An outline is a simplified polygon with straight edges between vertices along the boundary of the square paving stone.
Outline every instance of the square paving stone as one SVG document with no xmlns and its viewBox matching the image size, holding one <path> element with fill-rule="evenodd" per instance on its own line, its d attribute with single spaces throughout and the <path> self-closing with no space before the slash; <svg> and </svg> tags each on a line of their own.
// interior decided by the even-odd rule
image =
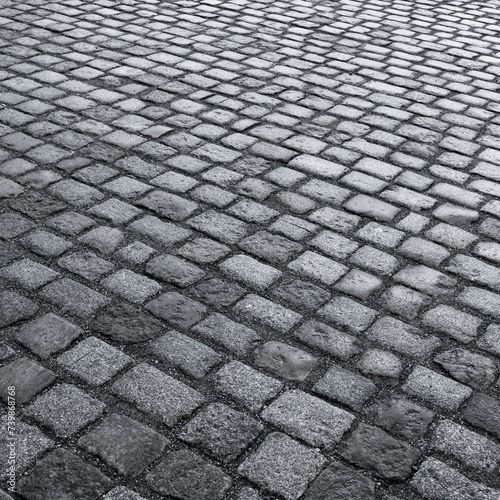
<svg viewBox="0 0 500 500">
<path fill-rule="evenodd" d="M 16 341 L 20 343 L 42 359 L 46 359 L 55 353 L 64 349 L 84 332 L 81 328 L 54 314 L 49 313 L 21 327 L 15 337 Z"/>
<path fill-rule="evenodd" d="M 195 378 L 200 379 L 206 376 L 211 369 L 222 361 L 222 356 L 209 347 L 187 336 L 174 331 L 170 331 L 148 346 L 148 352 L 160 360 L 168 363 L 179 369 L 185 373 Z"/>
<path fill-rule="evenodd" d="M 168 442 L 162 435 L 126 416 L 117 414 L 111 414 L 96 428 L 78 440 L 78 445 L 86 451 L 95 455 L 102 459 L 106 464 L 115 469 L 122 475 L 129 477 L 139 476 L 147 466 L 159 458 L 162 454 Z"/>
<path fill-rule="evenodd" d="M 141 210 L 129 204 L 115 198 L 111 198 L 100 204 L 94 206 L 88 210 L 88 213 L 102 218 L 112 223 L 112 224 L 121 225 L 129 222 L 143 212 Z"/>
<path fill-rule="evenodd" d="M 206 400 L 204 396 L 191 388 L 150 365 L 140 363 L 117 379 L 111 387 L 111 391 L 135 406 L 141 411 L 171 428 L 181 419 L 188 416 Z"/>
<path fill-rule="evenodd" d="M 247 232 L 248 224 L 232 217 L 212 211 L 208 211 L 193 218 L 186 222 L 189 226 L 225 243 L 230 244 L 235 244 L 245 236 Z"/>
<path fill-rule="evenodd" d="M 181 500 L 221 500 L 232 485 L 231 479 L 220 469 L 210 464 L 189 450 L 181 450 L 169 453 L 165 459 L 146 477 L 147 484 L 153 490 L 165 496 L 169 496 Z"/>
<path fill-rule="evenodd" d="M 52 384 L 56 377 L 54 373 L 28 358 L 23 357 L 17 359 L 6 365 L 0 368 L 0 397 L 6 404 L 8 399 L 7 387 L 15 386 L 15 393 L 16 404 L 21 405 L 32 399 L 37 394 L 47 387 Z"/>
<path fill-rule="evenodd" d="M 66 179 L 58 182 L 58 183 L 51 185 L 48 189 L 49 193 L 73 206 L 82 207 L 90 205 L 102 200 L 104 196 L 101 192 L 94 188 L 72 179 Z"/>
<path fill-rule="evenodd" d="M 335 407 L 318 398 L 305 393 L 299 390 L 291 390 L 284 393 L 261 413 L 261 418 L 291 436 L 301 439 L 311 446 L 332 449 L 335 445 L 350 428 L 355 419 L 355 416 L 341 409 Z"/>
<path fill-rule="evenodd" d="M 229 247 L 207 238 L 197 238 L 187 243 L 179 249 L 177 253 L 187 259 L 200 264 L 209 264 L 217 261 L 226 256 L 230 251 Z"/>
<path fill-rule="evenodd" d="M 254 348 L 261 339 L 259 335 L 252 329 L 231 320 L 222 314 L 214 313 L 209 316 L 193 328 L 193 332 L 208 340 L 216 343 L 224 347 L 228 350 L 238 355 L 245 355 L 250 350 Z"/>
<path fill-rule="evenodd" d="M 45 222 L 46 226 L 68 236 L 75 236 L 95 225 L 95 221 L 90 218 L 75 212 L 65 212 L 65 213 L 55 217 Z"/>
<path fill-rule="evenodd" d="M 234 283 L 228 282 L 218 278 L 214 278 L 203 282 L 195 286 L 191 289 L 191 295 L 196 299 L 206 304 L 216 308 L 230 306 L 240 299 L 246 292 L 244 289 Z"/>
<path fill-rule="evenodd" d="M 375 393 L 377 389 L 374 383 L 370 380 L 357 374 L 343 368 L 334 364 L 327 372 L 324 377 L 319 380 L 313 388 L 314 391 L 328 398 L 346 405 L 354 409 L 358 409 Z"/>
<path fill-rule="evenodd" d="M 116 342 L 123 343 L 134 343 L 143 342 L 159 336 L 163 326 L 162 322 L 143 312 L 138 308 L 126 302 L 122 302 L 112 306 L 96 317 L 90 325 L 93 330 Z"/>
<path fill-rule="evenodd" d="M 17 491 L 28 500 L 44 500 L 48 498 L 77 498 L 81 500 L 96 500 L 111 487 L 111 481 L 95 468 L 91 466 L 78 457 L 63 448 L 59 448 L 51 453 L 35 465 L 28 475 L 19 480 Z"/>
<path fill-rule="evenodd" d="M 155 243 L 166 246 L 170 246 L 185 240 L 192 234 L 192 231 L 178 226 L 174 224 L 164 222 L 157 218 L 152 216 L 146 216 L 131 223 L 127 228 L 128 230 L 151 239 Z"/>
<path fill-rule="evenodd" d="M 348 461 L 358 466 L 372 471 L 378 476 L 384 479 L 393 479 L 402 480 L 408 477 L 412 472 L 412 468 L 420 456 L 419 450 L 403 442 L 393 438 L 383 431 L 376 427 L 361 423 L 351 436 L 343 445 L 340 452 L 341 456 Z"/>
<path fill-rule="evenodd" d="M 120 258 L 132 264 L 141 264 L 147 261 L 156 251 L 152 248 L 139 241 L 135 241 L 120 250 L 115 254 Z"/>
<path fill-rule="evenodd" d="M 25 297 L 14 292 L 8 291 L 0 292 L 0 328 L 2 328 L 30 318 L 34 315 L 39 308 L 38 305 Z"/>
<path fill-rule="evenodd" d="M 263 429 L 263 425 L 254 419 L 221 403 L 214 403 L 200 411 L 182 430 L 179 435 L 179 439 L 199 448 L 222 463 L 229 463 L 236 459 L 258 436 Z"/>
<path fill-rule="evenodd" d="M 265 402 L 274 397 L 281 389 L 283 384 L 279 381 L 261 373 L 238 361 L 232 361 L 218 371 L 215 378 L 217 390 L 230 397 L 252 411 L 257 411 L 263 406 Z"/>
<path fill-rule="evenodd" d="M 40 292 L 40 297 L 59 307 L 65 312 L 84 318 L 88 318 L 94 315 L 102 307 L 109 303 L 110 299 L 95 291 L 77 282 L 67 278 L 64 278 L 44 287 Z"/>
<path fill-rule="evenodd" d="M 145 269 L 146 273 L 157 279 L 176 285 L 183 288 L 201 279 L 205 274 L 205 272 L 196 266 L 183 260 L 171 255 L 161 255 L 150 260 Z"/>
<path fill-rule="evenodd" d="M 295 326 L 302 319 L 301 315 L 257 295 L 249 294 L 242 300 L 236 304 L 233 309 L 234 313 L 251 322 L 265 327 L 274 329 L 280 332 L 285 333 Z"/>
<path fill-rule="evenodd" d="M 167 193 L 163 191 L 153 191 L 136 202 L 137 205 L 147 208 L 158 214 L 159 216 L 168 218 L 174 221 L 183 221 L 192 215 L 198 208 L 198 204 L 171 193 Z"/>
<path fill-rule="evenodd" d="M 9 205 L 12 209 L 16 210 L 34 219 L 43 219 L 56 213 L 60 212 L 66 208 L 66 205 L 43 195 L 37 192 L 30 192 L 22 195 L 11 201 Z"/>
<path fill-rule="evenodd" d="M 19 419 L 15 419 L 15 430 L 10 432 L 8 428 L 12 429 L 12 422 L 6 414 L 0 421 L 0 445 L 2 449 L 9 451 L 15 449 L 16 473 L 19 474 L 34 463 L 37 458 L 43 453 L 54 446 L 54 442 L 42 433 L 38 428 L 26 424 Z M 0 467 L 0 478 L 3 480 L 9 480 L 8 473 L 10 467 L 8 460 L 4 460 Z M 15 433 L 15 441 L 13 445 L 11 432 Z M 0 500 L 6 500 L 1 496 L 2 491 L 0 489 Z"/>
<path fill-rule="evenodd" d="M 87 245 L 99 251 L 104 254 L 109 254 L 114 252 L 124 239 L 123 233 L 119 229 L 106 226 L 99 226 L 83 235 L 78 238 L 78 241 Z"/>
<path fill-rule="evenodd" d="M 33 252 L 44 257 L 57 257 L 73 246 L 73 244 L 65 239 L 48 232 L 39 230 L 36 230 L 24 236 L 19 241 L 19 243 Z"/>
<path fill-rule="evenodd" d="M 0 277 L 1 277 L 14 282 L 20 286 L 29 290 L 35 290 L 45 285 L 58 277 L 59 273 L 49 268 L 29 259 L 22 259 L 0 270 Z"/>
<path fill-rule="evenodd" d="M 114 269 L 114 265 L 110 262 L 99 257 L 95 254 L 91 252 L 78 252 L 63 256 L 57 262 L 59 266 L 72 272 L 90 281 L 94 281 L 98 279 L 103 275 L 108 273 Z"/>
<path fill-rule="evenodd" d="M 422 366 L 416 366 L 407 379 L 405 384 L 400 388 L 407 394 L 418 397 L 429 403 L 451 411 L 457 410 L 461 403 L 471 396 L 472 389 L 449 378 L 439 374 Z"/>
<path fill-rule="evenodd" d="M 302 381 L 306 379 L 310 372 L 314 369 L 318 362 L 316 358 L 302 350 L 281 342 L 273 341 L 268 341 L 255 351 L 255 364 L 260 367 L 268 369 L 277 375 L 288 380 L 293 380 Z"/>
<path fill-rule="evenodd" d="M 134 303 L 142 303 L 149 298 L 161 290 L 161 286 L 155 281 L 126 269 L 122 269 L 101 281 L 101 285 L 105 288 L 125 299 L 126 299 Z"/>
<path fill-rule="evenodd" d="M 151 301 L 146 305 L 146 309 L 159 318 L 163 319 L 173 326 L 183 330 L 187 330 L 196 323 L 200 321 L 206 312 L 206 307 L 200 303 L 176 292 L 168 292 Z"/>
<path fill-rule="evenodd" d="M 245 460 L 238 469 L 239 473 L 251 481 L 268 490 L 273 494 L 282 496 L 288 500 L 297 500 L 305 491 L 310 481 L 314 479 L 327 460 L 317 451 L 300 444 L 284 434 L 274 432 L 269 435 L 254 454 Z"/>
<path fill-rule="evenodd" d="M 358 472 L 347 467 L 343 464 L 339 462 L 332 462 L 327 468 L 323 470 L 307 490 L 303 500 L 375 500 L 375 483 L 371 480 Z"/>
<path fill-rule="evenodd" d="M 28 417 L 32 418 L 42 425 L 48 428 L 59 437 L 65 438 L 70 436 L 77 432 L 90 423 L 95 421 L 103 412 L 105 408 L 105 404 L 100 401 L 89 396 L 84 392 L 72 385 L 66 384 L 61 384 L 51 389 L 40 396 L 33 402 L 25 408 L 24 413 Z"/>
<path fill-rule="evenodd" d="M 87 383 L 94 386 L 101 385 L 108 381 L 112 378 L 125 367 L 132 362 L 132 359 L 121 351 L 94 337 L 88 337 L 73 348 L 60 355 L 57 359 L 57 363 L 63 367 L 73 375 L 83 380 Z"/>
<path fill-rule="evenodd" d="M 34 223 L 16 213 L 10 212 L 5 212 L 0 214 L 0 235 L 5 239 L 11 239 L 16 237 L 36 227 Z"/>
<path fill-rule="evenodd" d="M 153 189 L 151 186 L 127 176 L 123 176 L 100 186 L 104 189 L 122 198 L 129 199 L 134 199 Z"/>
<path fill-rule="evenodd" d="M 265 290 L 282 275 L 282 272 L 270 266 L 263 264 L 248 256 L 244 255 L 234 255 L 219 265 L 220 269 L 226 274 L 233 279 L 254 287 L 260 290 Z"/>
</svg>

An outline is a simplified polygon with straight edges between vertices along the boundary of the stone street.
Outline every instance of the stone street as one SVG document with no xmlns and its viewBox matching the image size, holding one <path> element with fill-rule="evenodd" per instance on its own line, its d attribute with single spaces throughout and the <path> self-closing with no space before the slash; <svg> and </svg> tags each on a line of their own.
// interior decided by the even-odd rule
<svg viewBox="0 0 500 500">
<path fill-rule="evenodd" d="M 500 0 L 0 0 L 0 500 L 500 500 Z"/>
</svg>

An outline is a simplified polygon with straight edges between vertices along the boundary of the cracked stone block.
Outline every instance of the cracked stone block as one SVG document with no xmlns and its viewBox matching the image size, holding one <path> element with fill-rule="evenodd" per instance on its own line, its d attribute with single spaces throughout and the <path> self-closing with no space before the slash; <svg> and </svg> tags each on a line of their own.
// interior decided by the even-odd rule
<svg viewBox="0 0 500 500">
<path fill-rule="evenodd" d="M 221 500 L 232 485 L 231 479 L 220 469 L 210 464 L 190 451 L 186 450 L 170 452 L 165 459 L 146 476 L 146 482 L 151 489 L 163 495 L 168 495 L 181 500 Z"/>
<path fill-rule="evenodd" d="M 417 366 L 408 377 L 405 384 L 400 388 L 407 394 L 418 397 L 429 403 L 451 411 L 456 410 L 472 393 L 472 389 L 451 379 L 437 373 L 422 366 Z"/>
<path fill-rule="evenodd" d="M 226 244 L 235 244 L 240 240 L 246 236 L 248 229 L 248 224 L 237 219 L 210 210 L 189 220 L 187 224 L 191 227 L 200 231 Z"/>
<path fill-rule="evenodd" d="M 334 364 L 319 381 L 314 385 L 313 390 L 329 399 L 339 402 L 354 409 L 358 409 L 375 393 L 377 389 L 374 383 L 370 380 Z"/>
<path fill-rule="evenodd" d="M 386 348 L 421 360 L 425 360 L 440 346 L 441 342 L 436 336 L 424 336 L 424 332 L 408 324 L 390 317 L 386 316 L 375 322 L 369 330 L 367 330 L 366 335 L 369 339 Z"/>
<path fill-rule="evenodd" d="M 147 264 L 145 269 L 146 273 L 159 280 L 174 284 L 183 288 L 200 280 L 206 273 L 197 266 L 171 255 L 161 255 L 150 260 Z"/>
<path fill-rule="evenodd" d="M 421 456 L 419 450 L 403 442 L 393 438 L 383 431 L 373 426 L 361 423 L 351 436 L 343 445 L 340 452 L 341 456 L 348 461 L 362 468 L 372 471 L 378 476 L 384 479 L 391 479 L 402 480 L 406 478 L 411 474 L 413 466 Z"/>
<path fill-rule="evenodd" d="M 208 340 L 216 343 L 224 347 L 228 350 L 238 355 L 245 355 L 259 343 L 261 338 L 254 330 L 242 324 L 233 321 L 219 313 L 213 313 L 193 328 L 193 332 Z"/>
<path fill-rule="evenodd" d="M 354 301 L 346 297 L 336 297 L 319 311 L 319 315 L 327 320 L 340 325 L 354 332 L 359 332 L 363 331 L 371 325 L 375 319 L 377 315 L 376 311 Z"/>
<path fill-rule="evenodd" d="M 183 221 L 190 217 L 199 207 L 197 203 L 193 202 L 174 194 L 161 191 L 153 191 L 136 202 L 139 206 L 147 208 L 158 214 L 160 216 L 176 221 Z"/>
<path fill-rule="evenodd" d="M 337 281 L 348 271 L 348 268 L 342 264 L 311 251 L 306 251 L 300 256 L 288 264 L 287 268 L 301 276 L 312 280 L 316 280 L 325 285 L 331 285 Z"/>
<path fill-rule="evenodd" d="M 16 473 L 22 472 L 32 465 L 38 457 L 46 451 L 54 446 L 54 442 L 42 433 L 38 428 L 29 425 L 16 418 L 15 427 L 15 442 L 14 447 L 16 455 Z M 12 445 L 12 441 L 10 441 L 9 424 L 13 424 L 5 414 L 0 421 L 0 446 L 5 450 L 10 450 Z M 7 459 L 0 467 L 0 477 L 4 480 L 8 479 L 8 470 L 10 466 Z M 4 500 L 1 494 L 0 495 L 0 500 Z"/>
<path fill-rule="evenodd" d="M 309 320 L 292 333 L 294 337 L 310 347 L 319 349 L 330 355 L 345 361 L 351 358 L 362 350 L 359 339 L 346 333 L 339 331 L 323 323 L 313 320 Z"/>
<path fill-rule="evenodd" d="M 16 213 L 10 212 L 5 212 L 0 214 L 0 233 L 4 239 L 11 239 L 16 237 L 36 227 L 34 223 Z"/>
<path fill-rule="evenodd" d="M 91 252 L 78 252 L 66 255 L 58 260 L 57 262 L 59 266 L 72 272 L 90 281 L 94 281 L 99 279 L 104 275 L 114 269 L 114 265 L 110 262 L 99 257 L 95 254 Z"/>
<path fill-rule="evenodd" d="M 111 391 L 118 396 L 137 407 L 142 412 L 170 427 L 174 426 L 181 418 L 188 416 L 205 401 L 205 397 L 195 390 L 151 366 L 144 363 L 140 363 L 118 378 L 111 387 Z"/>
<path fill-rule="evenodd" d="M 191 294 L 195 299 L 212 306 L 216 308 L 223 307 L 228 307 L 232 305 L 245 295 L 246 291 L 241 287 L 233 283 L 217 278 L 212 278 L 201 283 L 195 286 L 191 289 Z"/>
<path fill-rule="evenodd" d="M 84 318 L 92 317 L 99 309 L 109 303 L 110 299 L 95 291 L 77 282 L 67 278 L 64 278 L 45 286 L 40 292 L 40 297 L 58 306 L 65 312 Z"/>
<path fill-rule="evenodd" d="M 16 341 L 20 343 L 42 359 L 46 359 L 55 353 L 64 349 L 84 332 L 81 328 L 54 314 L 49 313 L 19 328 L 15 336 Z"/>
<path fill-rule="evenodd" d="M 132 359 L 121 351 L 94 337 L 88 337 L 71 349 L 60 355 L 57 359 L 57 363 L 68 371 L 73 375 L 91 385 L 96 386 L 104 384 L 112 378 L 125 367 L 132 362 Z"/>
<path fill-rule="evenodd" d="M 132 305 L 124 302 L 112 306 L 96 317 L 91 324 L 91 328 L 95 331 L 109 338 L 114 341 L 122 343 L 134 343 L 143 342 L 159 336 L 163 326 L 161 322 Z"/>
<path fill-rule="evenodd" d="M 214 403 L 200 411 L 181 431 L 178 438 L 198 448 L 223 463 L 229 463 L 236 459 L 258 436 L 264 427 L 254 419 L 221 403 Z"/>
<path fill-rule="evenodd" d="M 187 336 L 174 331 L 170 331 L 152 343 L 148 347 L 148 352 L 158 359 L 171 365 L 179 369 L 185 373 L 197 379 L 202 379 L 218 364 L 223 360 L 222 356 L 209 347 Z"/>
<path fill-rule="evenodd" d="M 274 397 L 281 390 L 283 383 L 259 372 L 238 361 L 232 361 L 219 370 L 215 377 L 215 383 L 217 390 L 230 397 L 252 411 L 257 411 L 263 406 L 265 402 Z"/>
<path fill-rule="evenodd" d="M 298 390 L 290 390 L 283 394 L 262 412 L 261 418 L 282 431 L 294 437 L 302 440 L 313 447 L 323 447 L 331 450 L 335 445 L 350 428 L 355 419 L 354 415 L 327 403 L 320 399 Z"/>
<path fill-rule="evenodd" d="M 215 262 L 226 256 L 230 251 L 229 247 L 212 240 L 204 238 L 197 238 L 187 243 L 178 250 L 178 254 L 187 259 L 199 264 L 210 264 Z"/>
<path fill-rule="evenodd" d="M 367 415 L 372 419 L 374 424 L 394 434 L 410 440 L 417 439 L 423 437 L 432 421 L 434 416 L 434 412 L 428 409 L 401 397 L 384 397 L 376 402 L 365 410 Z"/>
<path fill-rule="evenodd" d="M 70 211 L 54 217 L 45 223 L 48 227 L 68 236 L 75 236 L 95 225 L 95 222 L 90 218 L 75 212 Z"/>
<path fill-rule="evenodd" d="M 304 500 L 375 500 L 375 483 L 371 480 L 358 472 L 351 469 L 339 462 L 333 462 L 325 469 L 324 469 L 312 483 L 305 493 Z"/>
<path fill-rule="evenodd" d="M 69 437 L 97 419 L 103 412 L 105 408 L 105 404 L 98 400 L 89 396 L 84 392 L 72 385 L 66 384 L 61 384 L 51 389 L 38 397 L 35 401 L 31 403 L 25 408 L 24 413 L 28 417 L 32 418 L 42 425 L 48 428 L 59 437 Z"/>
<path fill-rule="evenodd" d="M 15 386 L 16 390 L 16 404 L 21 405 L 31 400 L 34 396 L 53 383 L 56 377 L 52 371 L 45 368 L 41 365 L 25 357 L 21 357 L 0 368 L 0 388 L 1 386 L 0 398 L 7 404 L 7 387 L 11 386 Z"/>
<path fill-rule="evenodd" d="M 391 384 L 397 384 L 403 370 L 403 366 L 401 360 L 391 352 L 385 351 L 378 349 L 368 349 L 362 356 L 356 366 L 364 375 L 372 378 L 376 381 L 385 381 Z"/>
<path fill-rule="evenodd" d="M 36 464 L 29 474 L 19 481 L 17 491 L 25 498 L 32 500 L 46 500 L 48 495 L 51 498 L 67 498 L 76 497 L 82 500 L 96 500 L 111 487 L 111 481 L 95 468 L 72 453 L 62 448 L 58 448 Z"/>
<path fill-rule="evenodd" d="M 168 292 L 151 301 L 146 305 L 146 309 L 154 315 L 166 321 L 174 327 L 184 330 L 188 329 L 196 323 L 200 321 L 206 312 L 206 307 L 200 303 L 176 292 Z"/>
<path fill-rule="evenodd" d="M 9 205 L 12 209 L 16 210 L 32 218 L 39 220 L 50 216 L 62 211 L 67 208 L 64 204 L 43 195 L 37 192 L 30 192 L 18 197 L 10 202 Z"/>
<path fill-rule="evenodd" d="M 477 389 L 485 389 L 494 382 L 498 373 L 495 362 L 491 359 L 464 349 L 455 348 L 441 353 L 433 359 L 437 363 L 456 380 Z"/>
<path fill-rule="evenodd" d="M 500 401 L 483 393 L 475 393 L 461 413 L 461 418 L 462 418 L 474 426 L 485 430 L 498 437 L 500 437 Z"/>
<path fill-rule="evenodd" d="M 91 230 L 78 238 L 78 241 L 95 249 L 104 254 L 110 254 L 114 252 L 123 240 L 124 236 L 121 230 L 107 226 L 100 226 Z"/>
<path fill-rule="evenodd" d="M 192 234 L 192 231 L 178 226 L 174 224 L 164 222 L 157 218 L 152 216 L 146 216 L 133 222 L 127 226 L 127 229 L 135 233 L 150 239 L 154 242 L 161 245 L 170 246 L 185 240 Z"/>
<path fill-rule="evenodd" d="M 79 439 L 78 445 L 86 451 L 97 456 L 120 474 L 129 477 L 135 477 L 139 475 L 153 462 L 161 456 L 168 442 L 162 435 L 124 415 L 111 414 L 96 428 Z"/>
<path fill-rule="evenodd" d="M 442 462 L 432 457 L 425 460 L 420 466 L 418 471 L 413 478 L 411 482 L 411 486 L 416 492 L 424 497 L 434 500 L 473 500 L 477 499 L 486 500 L 497 500 L 499 491 L 484 485 L 478 482 L 472 481 L 454 469 Z"/>
<path fill-rule="evenodd" d="M 327 460 L 317 451 L 301 444 L 282 433 L 274 432 L 269 435 L 255 452 L 242 463 L 238 469 L 239 474 L 274 494 L 283 496 L 286 500 L 297 500 L 305 491 L 310 481 L 314 479 Z"/>
<path fill-rule="evenodd" d="M 442 420 L 438 425 L 434 431 L 432 438 L 432 448 L 446 455 L 451 456 L 467 467 L 470 467 L 479 472 L 488 473 L 498 473 L 498 469 L 500 462 L 500 446 L 495 443 L 491 440 L 471 431 L 464 427 L 449 420 Z"/>
<path fill-rule="evenodd" d="M 0 277 L 4 278 L 7 280 L 15 282 L 18 285 L 29 290 L 35 290 L 43 286 L 57 278 L 60 274 L 47 267 L 29 259 L 22 259 L 0 270 Z"/>
<path fill-rule="evenodd" d="M 255 351 L 254 358 L 255 364 L 260 367 L 268 369 L 277 375 L 288 380 L 294 380 L 301 381 L 305 380 L 318 363 L 318 360 L 306 352 L 281 342 L 273 341 L 269 341 L 264 344 Z"/>
<path fill-rule="evenodd" d="M 0 292 L 0 328 L 3 328 L 17 323 L 17 322 L 31 318 L 37 311 L 39 309 L 38 305 L 25 297 L 14 292 L 8 291 Z"/>
<path fill-rule="evenodd" d="M 160 285 L 155 281 L 126 269 L 122 269 L 104 279 L 101 283 L 103 287 L 118 295 L 123 298 L 135 303 L 142 303 L 149 298 L 154 295 L 162 289 Z"/>
<path fill-rule="evenodd" d="M 283 333 L 287 332 L 292 328 L 302 319 L 301 315 L 257 295 L 249 294 L 244 299 L 237 303 L 233 310 L 238 315 L 250 322 L 256 323 L 264 327 L 271 328 Z"/>
<path fill-rule="evenodd" d="M 265 290 L 281 276 L 282 272 L 270 266 L 263 264 L 252 258 L 246 255 L 234 255 L 219 265 L 220 269 L 226 274 L 235 280 L 256 288 L 260 290 Z"/>
</svg>

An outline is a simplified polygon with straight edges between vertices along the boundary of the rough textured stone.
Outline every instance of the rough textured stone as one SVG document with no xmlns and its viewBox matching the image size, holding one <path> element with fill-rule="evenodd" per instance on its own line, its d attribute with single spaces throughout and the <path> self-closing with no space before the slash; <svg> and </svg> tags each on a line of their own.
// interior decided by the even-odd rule
<svg viewBox="0 0 500 500">
<path fill-rule="evenodd" d="M 205 306 L 176 292 L 170 292 L 164 294 L 148 303 L 146 309 L 153 314 L 165 320 L 173 326 L 184 330 L 189 328 L 201 320 L 206 311 Z"/>
<path fill-rule="evenodd" d="M 163 495 L 168 495 L 183 500 L 221 500 L 231 485 L 231 479 L 218 468 L 208 463 L 193 453 L 187 450 L 171 452 L 153 471 L 148 474 L 146 480 L 151 489 Z"/>
<path fill-rule="evenodd" d="M 146 266 L 146 273 L 159 280 L 174 284 L 183 288 L 201 279 L 206 274 L 200 268 L 183 260 L 171 255 L 161 255 L 150 260 Z"/>
<path fill-rule="evenodd" d="M 255 351 L 255 364 L 260 367 L 265 368 L 285 379 L 301 381 L 305 380 L 313 368 L 317 365 L 318 361 L 312 356 L 306 352 L 281 342 L 273 341 L 268 341 Z"/>
<path fill-rule="evenodd" d="M 483 393 L 476 393 L 469 401 L 467 405 L 461 413 L 461 417 L 468 422 L 475 426 L 486 430 L 497 437 L 500 437 L 500 401 Z"/>
<path fill-rule="evenodd" d="M 78 445 L 86 451 L 98 456 L 111 467 L 115 469 L 122 475 L 133 477 L 140 475 L 146 467 L 161 456 L 168 442 L 162 435 L 126 416 L 117 414 L 111 414 L 99 426 L 79 439 Z"/>
<path fill-rule="evenodd" d="M 32 500 L 46 500 L 48 495 L 51 498 L 78 498 L 82 500 L 96 500 L 110 488 L 112 482 L 95 468 L 63 448 L 59 448 L 51 453 L 37 464 L 26 477 L 22 478 L 18 485 L 18 492 L 25 498 Z"/>
<path fill-rule="evenodd" d="M 402 480 L 410 475 L 414 464 L 420 458 L 420 452 L 415 448 L 395 439 L 376 427 L 361 423 L 351 436 L 344 444 L 340 452 L 343 458 L 363 468 L 374 471 L 376 475 L 385 479 L 395 479 Z"/>
<path fill-rule="evenodd" d="M 302 445 L 282 433 L 271 433 L 261 445 L 256 452 L 244 461 L 238 469 L 239 473 L 253 482 L 267 489 L 272 493 L 280 495 L 289 500 L 297 500 L 304 492 L 308 484 L 317 474 L 326 461 L 324 457 L 314 450 Z"/>
<path fill-rule="evenodd" d="M 391 382 L 396 383 L 402 372 L 403 366 L 400 359 L 390 352 L 377 349 L 368 349 L 362 356 L 357 365 L 358 369 L 366 376 L 371 377 L 376 380 L 385 380 Z"/>
<path fill-rule="evenodd" d="M 332 462 L 327 468 L 323 470 L 310 486 L 306 492 L 303 500 L 375 500 L 375 483 L 361 474 L 347 467 L 339 462 Z"/>
</svg>

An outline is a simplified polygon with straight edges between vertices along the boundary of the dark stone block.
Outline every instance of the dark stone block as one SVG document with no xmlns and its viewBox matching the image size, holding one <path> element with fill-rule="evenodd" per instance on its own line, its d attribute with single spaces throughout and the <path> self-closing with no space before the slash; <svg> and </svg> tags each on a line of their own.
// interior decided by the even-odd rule
<svg viewBox="0 0 500 500">
<path fill-rule="evenodd" d="M 310 310 L 316 310 L 332 296 L 324 289 L 311 283 L 300 280 L 295 280 L 289 283 L 281 285 L 273 291 L 273 296 L 278 299 L 280 299 L 297 308 L 304 308 Z"/>
<path fill-rule="evenodd" d="M 123 302 L 111 307 L 97 317 L 91 324 L 91 328 L 105 336 L 109 337 L 116 342 L 129 343 L 143 342 L 159 336 L 162 328 L 162 323 L 148 314 L 143 313 L 140 309 L 127 303 Z"/>
<path fill-rule="evenodd" d="M 261 231 L 245 239 L 239 244 L 240 248 L 273 264 L 282 264 L 286 263 L 302 251 L 302 245 L 291 241 L 281 236 Z"/>
<path fill-rule="evenodd" d="M 500 401 L 483 393 L 478 393 L 473 395 L 466 408 L 462 411 L 461 416 L 466 421 L 475 426 L 488 431 L 500 439 Z"/>
<path fill-rule="evenodd" d="M 183 450 L 170 453 L 146 478 L 148 485 L 155 491 L 165 496 L 169 495 L 182 500 L 221 500 L 232 484 L 230 478 L 218 468 L 208 463 L 190 451 Z"/>
<path fill-rule="evenodd" d="M 168 193 L 161 191 L 153 191 L 137 202 L 136 203 L 137 205 L 148 208 L 163 217 L 169 218 L 174 221 L 182 221 L 191 216 L 193 212 L 197 210 L 198 206 L 197 204 L 174 194 Z"/>
<path fill-rule="evenodd" d="M 227 307 L 233 304 L 238 300 L 246 293 L 243 288 L 235 284 L 216 278 L 214 278 L 203 282 L 193 288 L 191 292 L 194 298 L 214 307 Z"/>
<path fill-rule="evenodd" d="M 51 453 L 37 464 L 31 471 L 27 477 L 22 478 L 18 485 L 18 493 L 28 500 L 66 499 L 91 500 L 98 500 L 111 486 L 111 481 L 96 469 L 65 449 L 59 448 Z"/>
<path fill-rule="evenodd" d="M 148 303 L 146 309 L 156 316 L 165 320 L 175 327 L 185 330 L 201 320 L 207 309 L 200 303 L 175 292 L 170 292 L 164 294 Z"/>
<path fill-rule="evenodd" d="M 78 445 L 87 451 L 99 456 L 103 461 L 123 475 L 133 477 L 140 475 L 146 467 L 161 456 L 167 443 L 164 437 L 151 429 L 123 415 L 113 414 L 107 418 L 95 429 L 78 440 Z"/>
<path fill-rule="evenodd" d="M 0 241 L 0 267 L 6 266 L 10 264 L 22 256 L 21 251 L 14 245 L 7 242 Z"/>
<path fill-rule="evenodd" d="M 54 214 L 62 211 L 67 208 L 65 204 L 44 196 L 43 196 L 37 192 L 31 192 L 22 195 L 11 201 L 9 205 L 12 209 L 16 210 L 34 219 L 42 219 Z"/>
</svg>

